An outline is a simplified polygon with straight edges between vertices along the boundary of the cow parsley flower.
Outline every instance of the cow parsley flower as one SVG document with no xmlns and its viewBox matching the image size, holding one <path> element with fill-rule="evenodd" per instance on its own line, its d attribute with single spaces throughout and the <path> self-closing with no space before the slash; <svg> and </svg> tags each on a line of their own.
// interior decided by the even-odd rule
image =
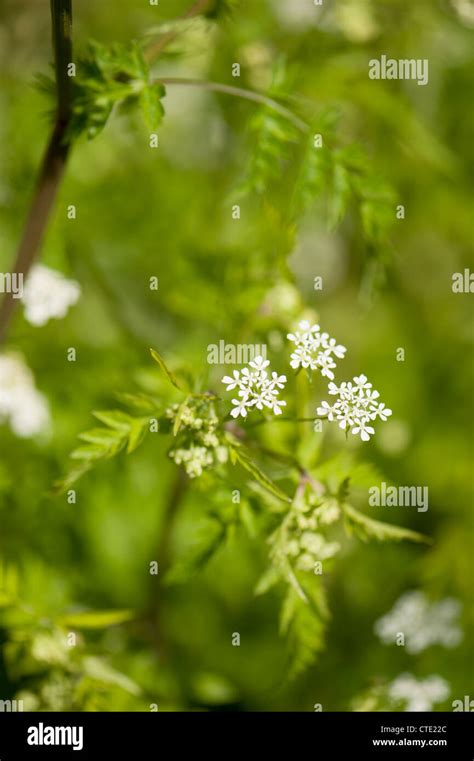
<svg viewBox="0 0 474 761">
<path fill-rule="evenodd" d="M 422 680 L 417 680 L 411 673 L 402 673 L 388 686 L 388 697 L 395 701 L 400 701 L 406 704 L 405 709 L 406 712 L 416 712 L 431 711 L 434 704 L 439 703 L 447 699 L 450 693 L 450 688 L 446 680 L 437 675 L 432 675 Z"/>
<path fill-rule="evenodd" d="M 24 306 L 24 313 L 27 321 L 36 326 L 41 326 L 45 324 L 52 318 L 60 319 L 66 315 L 69 308 L 77 302 L 81 293 L 80 285 L 75 281 L 68 279 L 58 272 L 42 265 L 35 265 L 28 276 L 24 287 L 22 299 Z"/>
<path fill-rule="evenodd" d="M 33 375 L 20 356 L 10 354 L 0 356 L 0 423 L 8 422 L 13 433 L 21 438 L 31 438 L 43 432 L 49 427 L 50 421 L 49 409 L 45 398 L 35 387 Z"/>
<path fill-rule="evenodd" d="M 225 376 L 221 379 L 228 391 L 238 389 L 237 396 L 240 398 L 233 398 L 231 403 L 235 406 L 231 411 L 232 417 L 236 418 L 240 416 L 246 417 L 250 408 L 255 407 L 260 410 L 269 409 L 276 415 L 282 414 L 282 407 L 287 405 L 285 401 L 278 399 L 279 390 L 284 388 L 287 380 L 285 375 L 279 375 L 275 372 L 269 373 L 266 368 L 271 364 L 260 355 L 249 363 L 249 367 L 240 371 L 234 370 L 232 376 Z"/>
<path fill-rule="evenodd" d="M 447 598 L 435 603 L 431 603 L 422 591 L 416 590 L 405 593 L 398 599 L 391 611 L 377 621 L 374 628 L 377 635 L 383 643 L 388 644 L 394 643 L 401 632 L 404 636 L 406 649 L 409 654 L 416 654 L 435 644 L 440 644 L 447 648 L 452 648 L 458 645 L 462 638 L 462 632 L 458 625 L 457 620 L 460 614 L 460 603 L 453 598 Z"/>
<path fill-rule="evenodd" d="M 337 344 L 336 340 L 330 337 L 328 333 L 321 333 L 320 326 L 316 324 L 312 325 L 307 321 L 303 321 L 299 323 L 299 330 L 288 334 L 287 338 L 295 344 L 295 349 L 291 356 L 290 364 L 293 369 L 308 368 L 315 371 L 319 370 L 323 376 L 334 379 L 333 369 L 337 366 L 333 358 L 343 359 L 347 348 Z"/>
<path fill-rule="evenodd" d="M 337 421 L 342 430 L 350 430 L 355 435 L 359 435 L 363 441 L 368 441 L 375 431 L 371 423 L 379 418 L 384 422 L 393 412 L 387 408 L 384 403 L 377 401 L 380 395 L 378 391 L 374 390 L 364 374 L 353 378 L 353 382 L 344 382 L 339 386 L 332 382 L 328 386 L 329 394 L 340 397 L 331 405 L 324 400 L 317 409 L 317 415 L 326 416 L 330 422 Z"/>
</svg>

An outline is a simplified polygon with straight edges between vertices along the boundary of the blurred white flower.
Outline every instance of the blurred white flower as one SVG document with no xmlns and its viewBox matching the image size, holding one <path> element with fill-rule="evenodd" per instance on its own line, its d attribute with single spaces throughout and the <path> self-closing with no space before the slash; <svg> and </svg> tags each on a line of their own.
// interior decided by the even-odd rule
<svg viewBox="0 0 474 761">
<path fill-rule="evenodd" d="M 273 371 L 270 378 L 266 368 L 271 364 L 260 355 L 249 363 L 249 368 L 245 368 L 241 371 L 233 370 L 233 376 L 224 376 L 222 383 L 226 384 L 227 390 L 239 389 L 238 393 L 239 399 L 231 399 L 234 406 L 231 412 L 232 417 L 246 417 L 248 410 L 254 406 L 260 410 L 268 407 L 276 416 L 282 413 L 281 407 L 286 406 L 286 402 L 278 399 L 279 389 L 283 389 L 287 380 L 285 375 L 280 376 Z"/>
<path fill-rule="evenodd" d="M 288 334 L 287 338 L 296 345 L 295 351 L 291 355 L 291 367 L 295 369 L 302 368 L 309 368 L 315 371 L 319 370 L 323 376 L 333 379 L 334 375 L 332 371 L 336 366 L 332 355 L 340 359 L 344 358 L 346 347 L 337 344 L 335 339 L 330 337 L 328 333 L 320 333 L 320 326 L 316 324 L 312 325 L 306 320 L 299 323 L 299 330 Z"/>
<path fill-rule="evenodd" d="M 382 642 L 386 644 L 395 643 L 398 634 L 403 632 L 407 653 L 416 654 L 435 644 L 439 644 L 449 648 L 457 647 L 462 638 L 462 632 L 457 623 L 460 612 L 460 603 L 453 598 L 446 598 L 436 603 L 431 603 L 422 591 L 416 590 L 403 594 L 395 604 L 391 611 L 377 621 L 374 628 L 375 632 Z"/>
<path fill-rule="evenodd" d="M 69 308 L 77 302 L 81 293 L 80 285 L 75 281 L 65 278 L 62 274 L 43 265 L 35 265 L 32 269 L 27 278 L 24 288 L 22 300 L 24 305 L 24 311 L 26 320 L 37 327 L 45 324 L 52 318 L 60 319 L 66 315 Z"/>
<path fill-rule="evenodd" d="M 19 355 L 0 355 L 0 423 L 8 422 L 13 432 L 20 438 L 31 438 L 47 430 L 50 424 L 49 408 L 45 397 L 36 389 L 32 374 Z"/>
<path fill-rule="evenodd" d="M 170 456 L 177 465 L 184 465 L 187 474 L 192 478 L 201 476 L 204 470 L 213 464 L 214 460 L 211 452 L 206 447 L 193 445 L 187 449 L 181 448 L 170 452 Z"/>
<path fill-rule="evenodd" d="M 406 702 L 405 712 L 412 712 L 431 711 L 434 704 L 444 701 L 450 695 L 450 688 L 448 683 L 441 677 L 437 675 L 432 675 L 422 680 L 417 680 L 411 673 L 404 673 L 400 675 L 389 685 L 388 692 L 389 697 L 394 700 Z"/>
<path fill-rule="evenodd" d="M 317 414 L 321 416 L 327 416 L 329 421 L 338 421 L 339 427 L 344 430 L 350 429 L 353 435 L 359 434 L 363 441 L 368 441 L 375 431 L 369 423 L 378 417 L 384 422 L 392 413 L 391 409 L 386 408 L 385 404 L 377 401 L 380 395 L 378 391 L 374 390 L 364 374 L 353 378 L 353 382 L 343 382 L 339 387 L 331 382 L 328 387 L 329 394 L 339 396 L 338 400 L 332 405 L 324 400 L 317 409 Z"/>
<path fill-rule="evenodd" d="M 322 10 L 322 6 L 315 4 L 313 0 L 273 0 L 275 14 L 282 25 L 297 29 L 305 29 L 311 26 L 316 26 Z"/>
</svg>

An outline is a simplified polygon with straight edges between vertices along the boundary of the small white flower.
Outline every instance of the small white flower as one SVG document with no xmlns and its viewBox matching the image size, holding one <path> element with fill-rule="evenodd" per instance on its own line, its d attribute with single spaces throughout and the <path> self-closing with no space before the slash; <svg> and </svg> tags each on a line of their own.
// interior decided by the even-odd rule
<svg viewBox="0 0 474 761">
<path fill-rule="evenodd" d="M 278 400 L 279 390 L 284 388 L 287 380 L 285 375 L 279 375 L 273 371 L 270 378 L 266 369 L 269 365 L 269 361 L 257 356 L 253 361 L 249 362 L 252 372 L 247 368 L 243 368 L 241 372 L 233 371 L 233 377 L 226 376 L 221 380 L 227 387 L 227 391 L 238 387 L 237 398 L 232 399 L 233 408 L 230 413 L 232 417 L 246 417 L 250 408 L 255 407 L 259 410 L 270 409 L 276 416 L 282 413 L 281 407 L 285 406 L 285 402 Z"/>
<path fill-rule="evenodd" d="M 295 349 L 291 355 L 290 366 L 295 369 L 304 368 L 302 369 L 320 370 L 322 375 L 333 379 L 334 375 L 331 371 L 337 366 L 332 356 L 342 359 L 346 351 L 346 347 L 337 344 L 336 340 L 330 337 L 328 333 L 322 333 L 319 324 L 310 325 L 309 321 L 300 321 L 299 330 L 288 334 L 287 338 L 295 345 Z"/>
<path fill-rule="evenodd" d="M 352 434 L 356 435 L 360 433 L 360 436 L 363 441 L 367 441 L 370 439 L 370 435 L 373 435 L 375 432 L 374 428 L 366 425 L 363 421 L 359 421 L 352 429 Z"/>
<path fill-rule="evenodd" d="M 355 435 L 360 435 L 361 441 L 369 441 L 375 430 L 369 423 L 378 417 L 384 422 L 393 412 L 383 404 L 377 401 L 380 395 L 378 391 L 372 389 L 372 384 L 368 382 L 365 375 L 354 377 L 352 382 L 343 382 L 338 386 L 332 382 L 328 384 L 328 394 L 340 397 L 331 405 L 325 401 L 319 406 L 316 413 L 321 416 L 327 416 L 329 421 L 337 421 L 339 426 L 343 430 L 350 430 Z"/>
<path fill-rule="evenodd" d="M 226 389 L 227 391 L 232 390 L 241 384 L 240 378 L 240 374 L 237 370 L 233 370 L 233 377 L 225 376 L 222 380 L 223 384 L 227 384 Z"/>
<path fill-rule="evenodd" d="M 323 401 L 320 407 L 317 408 L 317 414 L 321 416 L 327 415 L 329 421 L 333 421 L 338 411 L 338 407 L 335 405 L 330 405 L 327 401 Z"/>
<path fill-rule="evenodd" d="M 65 278 L 62 274 L 43 265 L 35 265 L 32 269 L 27 278 L 24 288 L 22 299 L 24 306 L 25 319 L 35 326 L 41 326 L 45 324 L 52 318 L 60 319 L 66 315 L 69 308 L 77 302 L 81 293 L 80 285 L 75 281 Z"/>
<path fill-rule="evenodd" d="M 241 400 L 233 399 L 232 398 L 232 402 L 235 406 L 230 413 L 232 417 L 237 418 L 240 414 L 243 418 L 247 416 L 247 407 L 252 405 L 248 404 L 247 397 Z"/>
<path fill-rule="evenodd" d="M 257 356 L 253 360 L 249 362 L 250 367 L 251 367 L 258 371 L 261 371 L 268 367 L 270 363 L 269 360 L 265 360 L 262 356 Z"/>
</svg>

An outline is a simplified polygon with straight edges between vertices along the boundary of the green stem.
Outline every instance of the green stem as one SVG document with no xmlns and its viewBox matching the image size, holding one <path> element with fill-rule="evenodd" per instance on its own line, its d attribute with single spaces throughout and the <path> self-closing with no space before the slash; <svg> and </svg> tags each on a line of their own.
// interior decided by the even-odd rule
<svg viewBox="0 0 474 761">
<path fill-rule="evenodd" d="M 156 82 L 165 85 L 180 85 L 201 87 L 205 89 L 222 93 L 252 101 L 271 108 L 291 122 L 296 128 L 305 133 L 309 132 L 309 125 L 297 116 L 291 111 L 283 106 L 277 101 L 263 94 L 254 91 L 217 82 L 189 78 L 169 77 L 156 79 Z"/>
</svg>

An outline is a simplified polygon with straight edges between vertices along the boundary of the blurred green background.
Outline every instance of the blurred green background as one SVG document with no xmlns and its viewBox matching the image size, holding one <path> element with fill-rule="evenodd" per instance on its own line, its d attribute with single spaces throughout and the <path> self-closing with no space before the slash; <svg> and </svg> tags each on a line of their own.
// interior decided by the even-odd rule
<svg viewBox="0 0 474 761">
<path fill-rule="evenodd" d="M 138 118 L 116 115 L 95 141 L 80 140 L 74 149 L 42 250 L 42 262 L 79 281 L 83 296 L 64 319 L 36 329 L 17 310 L 5 348 L 22 354 L 52 410 L 51 435 L 30 440 L 16 438 L 5 424 L 0 427 L 0 550 L 3 566 L 18 573 L 17 601 L 2 614 L 0 699 L 22 698 L 41 710 L 126 710 L 223 708 L 265 710 L 352 710 L 356 697 L 408 670 L 420 678 L 439 673 L 450 685 L 450 697 L 434 709 L 450 709 L 452 700 L 474 694 L 469 607 L 472 600 L 472 295 L 452 293 L 452 274 L 472 265 L 472 212 L 469 193 L 472 163 L 472 5 L 461 0 L 377 1 L 337 0 L 316 8 L 310 0 L 243 0 L 229 16 L 191 25 L 155 66 L 156 76 L 196 77 L 266 91 L 276 61 L 285 60 L 295 100 L 286 105 L 308 112 L 337 107 L 340 140 L 364 147 L 374 172 L 393 186 L 406 212 L 391 230 L 392 253 L 385 285 L 369 302 L 361 297 L 366 252 L 351 211 L 336 230 L 327 230 L 323 203 L 309 208 L 282 264 L 277 226 L 266 203 L 244 196 L 240 223 L 231 219 L 232 192 L 253 148 L 248 125 L 258 105 L 196 88 L 168 87 L 158 150 L 148 148 L 148 131 Z M 285 642 L 278 632 L 278 595 L 255 597 L 252 590 L 265 565 L 266 545 L 239 528 L 202 573 L 182 585 L 161 590 L 148 569 L 162 543 L 163 516 L 178 473 L 163 438 L 150 436 L 137 452 L 105 463 L 78 482 L 76 505 L 49 493 L 52 482 L 63 474 L 78 433 L 91 426 L 91 411 L 116 407 L 115 392 L 141 390 L 171 398 L 162 376 L 149 358 L 149 346 L 158 347 L 170 365 L 194 372 L 204 387 L 218 388 L 222 368 L 206 365 L 207 345 L 217 341 L 267 343 L 280 372 L 286 371 L 281 338 L 299 319 L 303 304 L 317 314 L 323 327 L 349 348 L 344 376 L 367 374 L 395 414 L 355 456 L 371 463 L 396 484 L 429 486 L 429 511 L 423 513 L 396 507 L 375 516 L 430 534 L 434 545 L 372 545 L 348 540 L 327 581 L 331 614 L 324 650 L 315 665 L 293 683 L 285 680 Z M 0 270 L 8 272 L 20 236 L 49 128 L 48 102 L 34 86 L 35 74 L 47 71 L 51 58 L 49 6 L 46 0 L 3 0 L 0 9 Z M 382 645 L 373 632 L 374 624 L 406 590 L 422 588 L 433 601 L 449 596 L 460 600 L 463 641 L 450 651 L 437 644 L 415 656 L 398 647 Z M 113 2 L 80 2 L 74 10 L 74 47 L 80 52 L 90 37 L 105 43 L 140 38 L 187 8 L 185 2 L 121 0 Z M 83 629 L 76 649 L 65 648 L 59 617 L 79 609 L 133 610 L 135 620 L 102 629 Z M 182 550 L 219 493 L 196 482 L 187 489 L 171 540 L 171 554 Z M 370 81 L 367 62 L 383 54 L 396 58 L 428 58 L 430 79 L 427 87 L 404 81 Z M 284 208 L 287 186 L 276 183 L 277 202 Z M 232 79 L 231 63 L 241 62 L 241 78 Z M 69 204 L 77 205 L 77 220 L 66 219 Z M 314 291 L 313 279 L 323 275 L 323 291 Z M 76 348 L 77 362 L 67 362 L 67 348 Z M 241 647 L 230 645 L 233 631 L 241 634 Z M 160 279 L 157 292 L 148 287 L 152 275 Z M 405 349 L 405 362 L 395 360 L 399 347 Z"/>
</svg>

